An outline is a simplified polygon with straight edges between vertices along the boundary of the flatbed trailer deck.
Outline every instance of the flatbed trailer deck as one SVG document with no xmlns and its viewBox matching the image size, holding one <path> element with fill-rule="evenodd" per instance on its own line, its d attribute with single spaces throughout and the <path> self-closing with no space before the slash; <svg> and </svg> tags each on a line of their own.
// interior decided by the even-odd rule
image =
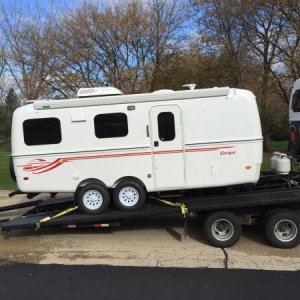
<svg viewBox="0 0 300 300">
<path fill-rule="evenodd" d="M 150 197 L 142 209 L 136 211 L 126 212 L 118 210 L 112 207 L 103 214 L 87 215 L 74 208 L 75 204 L 73 197 L 53 198 L 0 208 L 0 212 L 25 207 L 31 207 L 25 214 L 0 224 L 1 231 L 5 234 L 12 230 L 21 229 L 35 229 L 57 227 L 67 228 L 90 227 L 102 227 L 119 226 L 120 222 L 135 218 L 139 218 L 172 215 L 183 215 L 187 223 L 189 216 L 197 214 L 204 219 L 204 234 L 211 244 L 215 246 L 226 247 L 231 245 L 237 241 L 241 232 L 241 225 L 252 225 L 258 222 L 270 224 L 268 220 L 283 214 L 284 219 L 289 221 L 283 224 L 286 228 L 281 241 L 268 240 L 276 247 L 289 248 L 298 244 L 300 239 L 300 188 L 294 178 L 285 178 L 271 174 L 263 176 L 258 184 L 232 188 L 222 192 L 212 192 L 202 191 L 189 195 L 157 195 Z M 226 228 L 222 230 L 228 221 L 234 228 L 235 235 L 228 240 L 225 236 L 232 235 L 232 231 L 226 234 Z M 213 220 L 217 215 L 222 222 L 214 224 Z M 217 228 L 216 224 L 222 226 L 221 230 Z"/>
</svg>

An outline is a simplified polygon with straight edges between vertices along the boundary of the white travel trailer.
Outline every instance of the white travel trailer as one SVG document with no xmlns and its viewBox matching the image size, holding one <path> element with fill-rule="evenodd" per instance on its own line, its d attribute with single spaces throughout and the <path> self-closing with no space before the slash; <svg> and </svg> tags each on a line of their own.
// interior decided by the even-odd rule
<svg viewBox="0 0 300 300">
<path fill-rule="evenodd" d="M 300 155 L 300 79 L 299 79 L 294 82 L 291 94 L 290 102 L 289 103 L 289 125 L 290 123 L 289 132 L 289 141 L 290 139 L 289 147 L 293 155 L 296 156 Z"/>
<path fill-rule="evenodd" d="M 101 94 L 94 98 L 95 91 L 80 90 L 79 96 L 84 95 L 84 99 L 54 100 L 40 100 L 19 108 L 14 112 L 12 127 L 12 155 L 15 174 L 19 189 L 24 192 L 74 192 L 79 206 L 86 213 L 95 214 L 105 211 L 109 205 L 111 197 L 115 205 L 122 210 L 132 210 L 140 208 L 144 203 L 147 192 L 152 192 L 226 186 L 258 182 L 262 160 L 262 137 L 260 121 L 254 94 L 246 90 L 223 88 L 201 89 L 178 91 L 164 90 L 160 92 L 131 95 L 122 95 L 120 91 L 112 88 L 101 88 Z"/>
</svg>

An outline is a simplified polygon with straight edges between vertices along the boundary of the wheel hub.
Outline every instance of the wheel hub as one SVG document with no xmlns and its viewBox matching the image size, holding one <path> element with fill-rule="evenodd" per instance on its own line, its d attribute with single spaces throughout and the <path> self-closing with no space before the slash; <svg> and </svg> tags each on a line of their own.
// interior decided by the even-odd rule
<svg viewBox="0 0 300 300">
<path fill-rule="evenodd" d="M 220 219 L 220 220 L 215 221 L 212 226 L 212 234 L 216 240 L 222 241 L 226 241 L 228 240 L 233 236 L 234 232 L 234 228 L 232 223 L 228 220 L 224 219 Z"/>
<path fill-rule="evenodd" d="M 277 239 L 283 242 L 288 242 L 293 240 L 297 235 L 298 231 L 297 226 L 293 221 L 289 220 L 280 220 L 274 227 L 274 233 Z"/>
<path fill-rule="evenodd" d="M 133 206 L 137 204 L 139 200 L 139 193 L 137 189 L 131 186 L 127 186 L 127 187 L 122 188 L 119 193 L 119 200 L 121 204 L 128 207 L 129 206 Z"/>
<path fill-rule="evenodd" d="M 99 191 L 95 190 L 90 190 L 85 193 L 83 197 L 83 202 L 86 208 L 90 209 L 91 210 L 99 209 L 102 206 L 103 202 L 103 197 L 101 193 Z"/>
</svg>

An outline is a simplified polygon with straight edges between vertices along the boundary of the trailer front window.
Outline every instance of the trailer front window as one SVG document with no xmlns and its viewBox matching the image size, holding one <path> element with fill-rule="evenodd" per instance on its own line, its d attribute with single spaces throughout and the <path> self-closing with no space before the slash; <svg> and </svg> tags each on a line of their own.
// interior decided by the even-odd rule
<svg viewBox="0 0 300 300">
<path fill-rule="evenodd" d="M 300 112 L 300 90 L 296 90 L 294 94 L 293 93 L 292 102 L 292 108 L 293 112 Z"/>
<path fill-rule="evenodd" d="M 29 119 L 24 121 L 23 123 L 24 141 L 26 145 L 31 146 L 41 145 L 58 144 L 62 141 L 61 133 L 61 129 L 60 120 L 56 118 L 40 118 L 38 119 Z"/>
<path fill-rule="evenodd" d="M 169 112 L 163 112 L 159 113 L 157 118 L 158 120 L 158 125 L 159 139 L 162 141 L 170 141 L 174 140 L 175 136 L 175 126 L 174 117 L 173 113 Z"/>
<path fill-rule="evenodd" d="M 122 137 L 127 136 L 128 132 L 128 125 L 127 118 L 126 114 L 122 113 L 111 113 L 109 114 L 100 114 L 95 116 L 94 120 L 95 130 L 95 134 L 97 138 L 109 138 Z"/>
</svg>

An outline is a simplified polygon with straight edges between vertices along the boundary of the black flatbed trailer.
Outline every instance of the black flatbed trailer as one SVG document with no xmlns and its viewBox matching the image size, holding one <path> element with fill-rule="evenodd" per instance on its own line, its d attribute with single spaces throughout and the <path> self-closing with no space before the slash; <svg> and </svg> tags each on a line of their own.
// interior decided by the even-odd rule
<svg viewBox="0 0 300 300">
<path fill-rule="evenodd" d="M 226 247 L 235 243 L 239 238 L 241 231 L 241 225 L 252 225 L 258 222 L 269 224 L 282 215 L 283 220 L 289 220 L 287 230 L 291 223 L 293 239 L 285 241 L 283 236 L 281 241 L 274 241 L 274 237 L 268 237 L 269 241 L 276 247 L 290 248 L 298 244 L 300 240 L 300 189 L 298 185 L 299 179 L 298 175 L 292 178 L 288 178 L 271 174 L 264 174 L 257 185 L 248 185 L 218 190 L 205 190 L 189 192 L 180 196 L 171 194 L 151 195 L 142 209 L 135 211 L 121 211 L 111 207 L 104 213 L 96 215 L 87 215 L 74 208 L 75 204 L 73 197 L 61 198 L 52 198 L 15 205 L 0 208 L 0 212 L 26 207 L 31 207 L 26 213 L 14 219 L 0 223 L 1 231 L 5 234 L 12 230 L 21 229 L 35 229 L 55 227 L 69 228 L 88 227 L 102 227 L 119 226 L 120 222 L 135 218 L 139 218 L 172 215 L 183 215 L 187 223 L 189 216 L 197 214 L 205 220 L 204 229 L 204 234 L 211 244 L 215 246 Z M 219 230 L 223 235 L 222 230 L 226 233 L 226 228 L 222 229 L 227 222 L 234 227 L 234 234 L 228 241 L 221 236 L 214 236 L 213 229 L 217 235 Z M 221 230 L 215 228 L 216 218 L 220 221 Z M 166 205 L 159 200 L 168 200 Z"/>
</svg>

